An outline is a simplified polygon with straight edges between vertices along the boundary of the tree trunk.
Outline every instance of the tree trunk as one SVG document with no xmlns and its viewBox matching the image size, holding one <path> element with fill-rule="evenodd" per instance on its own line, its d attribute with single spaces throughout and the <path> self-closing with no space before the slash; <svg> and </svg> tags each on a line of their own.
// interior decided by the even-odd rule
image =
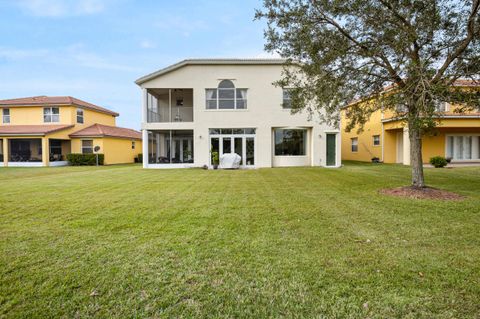
<svg viewBox="0 0 480 319">
<path fill-rule="evenodd" d="M 410 158 L 412 170 L 412 186 L 417 188 L 421 188 L 425 187 L 424 174 L 423 168 L 422 149 L 422 142 L 420 130 L 414 125 L 410 126 L 409 127 L 410 153 Z"/>
</svg>

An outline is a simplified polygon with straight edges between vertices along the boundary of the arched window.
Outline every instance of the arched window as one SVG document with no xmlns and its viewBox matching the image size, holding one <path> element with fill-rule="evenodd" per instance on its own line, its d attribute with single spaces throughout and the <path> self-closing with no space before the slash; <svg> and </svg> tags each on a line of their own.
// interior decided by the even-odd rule
<svg viewBox="0 0 480 319">
<path fill-rule="evenodd" d="M 223 80 L 219 83 L 218 88 L 223 89 L 234 89 L 235 87 L 232 81 L 228 80 Z"/>
<path fill-rule="evenodd" d="M 216 89 L 206 89 L 206 109 L 246 109 L 247 105 L 246 93 L 247 89 L 236 89 L 235 86 L 231 80 L 222 80 Z"/>
</svg>

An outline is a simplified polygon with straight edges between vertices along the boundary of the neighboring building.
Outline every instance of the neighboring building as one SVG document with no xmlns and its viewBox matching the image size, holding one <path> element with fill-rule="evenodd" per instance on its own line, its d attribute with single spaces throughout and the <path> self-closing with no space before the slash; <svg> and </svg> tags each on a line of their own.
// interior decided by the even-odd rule
<svg viewBox="0 0 480 319">
<path fill-rule="evenodd" d="M 93 153 L 95 146 L 101 147 L 98 152 L 105 155 L 104 164 L 131 163 L 142 152 L 141 139 L 141 133 L 130 129 L 116 127 L 115 121 L 118 113 L 72 97 L 64 96 L 54 97 L 39 96 L 33 97 L 4 100 L 0 100 L 0 113 L 2 117 L 0 123 L 0 166 L 59 166 L 67 164 L 66 155 L 70 153 Z"/>
<path fill-rule="evenodd" d="M 358 133 L 358 126 L 347 133 L 344 129 L 347 125 L 347 121 L 349 106 L 342 110 L 342 160 L 369 161 L 375 156 L 385 163 L 400 163 L 410 165 L 410 146 L 407 125 L 390 111 L 380 110 L 374 113 L 364 127 L 362 132 Z M 443 113 L 438 118 L 438 127 L 430 134 L 425 135 L 422 140 L 423 150 L 422 154 L 424 163 L 428 163 L 430 158 L 436 156 L 441 156 L 452 159 L 452 163 L 465 163 L 480 162 L 480 110 L 466 113 L 455 112 L 456 106 L 445 103 L 439 103 L 437 111 Z M 467 88 L 478 87 L 478 85 L 470 81 L 460 80 L 454 85 Z M 356 103 L 366 103 L 364 102 L 354 102 L 350 106 Z"/>
<path fill-rule="evenodd" d="M 212 152 L 219 152 L 220 156 L 226 153 L 236 153 L 242 157 L 241 167 L 246 168 L 293 166 L 320 166 L 339 167 L 341 162 L 339 130 L 319 124 L 314 120 L 310 121 L 307 114 L 291 114 L 288 91 L 272 84 L 281 78 L 284 60 L 278 59 L 197 59 L 182 61 L 136 80 L 143 92 L 143 159 L 144 167 L 153 168 L 207 166 L 212 166 Z"/>
</svg>

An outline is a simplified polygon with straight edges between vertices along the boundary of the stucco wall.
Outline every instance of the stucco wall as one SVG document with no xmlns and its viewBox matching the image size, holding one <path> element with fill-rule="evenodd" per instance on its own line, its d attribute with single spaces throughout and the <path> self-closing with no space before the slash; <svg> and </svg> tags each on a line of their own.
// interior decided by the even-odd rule
<svg viewBox="0 0 480 319">
<path fill-rule="evenodd" d="M 72 118 L 71 123 L 76 124 L 76 129 L 78 130 L 90 126 L 94 124 L 102 124 L 112 126 L 116 126 L 116 117 L 108 114 L 97 112 L 87 109 L 83 109 L 84 113 L 84 124 L 76 123 L 76 107 L 72 107 Z"/>
<path fill-rule="evenodd" d="M 43 106 L 30 106 L 0 107 L 0 114 L 2 108 L 6 108 L 10 109 L 10 124 L 3 124 L 0 120 L 0 125 L 32 125 L 65 124 L 73 124 L 78 125 L 77 130 L 96 123 L 115 126 L 115 117 L 107 114 L 93 111 L 92 110 L 84 109 L 84 124 L 80 124 L 76 123 L 76 106 L 64 105 L 59 106 L 59 122 L 53 123 L 44 123 L 43 114 Z"/>
<path fill-rule="evenodd" d="M 77 106 L 59 106 L 59 122 L 51 123 L 43 123 L 43 106 L 36 106 L 34 107 L 10 107 L 10 124 L 3 124 L 0 120 L 0 126 L 5 125 L 66 125 L 75 125 L 74 127 L 64 130 L 52 133 L 47 136 L 50 138 L 65 139 L 69 139 L 69 134 L 77 131 L 97 123 L 106 125 L 115 126 L 116 118 L 111 115 L 90 110 L 84 109 L 84 124 L 76 123 L 76 114 Z M 0 109 L 0 115 L 1 113 L 1 107 Z"/>
<path fill-rule="evenodd" d="M 397 161 L 397 138 L 399 133 L 403 135 L 403 130 L 385 130 L 385 133 L 383 137 L 383 142 L 384 148 L 383 155 L 383 161 L 386 163 L 396 163 Z"/>
<path fill-rule="evenodd" d="M 104 164 L 106 165 L 126 163 L 133 163 L 135 158 L 142 152 L 142 141 L 140 140 L 123 139 L 119 138 L 98 137 L 96 138 L 72 138 L 72 153 L 81 153 L 82 140 L 93 140 L 93 146 L 100 146 L 100 150 L 99 153 L 105 154 Z M 132 149 L 132 141 L 135 141 L 135 149 Z"/>
<path fill-rule="evenodd" d="M 103 152 L 105 155 L 105 163 L 106 165 L 126 163 L 134 163 L 135 158 L 142 152 L 142 143 L 140 140 L 136 140 L 113 138 L 103 138 Z M 135 141 L 135 149 L 132 149 L 132 141 Z"/>
<path fill-rule="evenodd" d="M 82 153 L 82 140 L 93 140 L 93 147 L 98 146 L 100 147 L 100 153 L 103 153 L 103 139 L 101 138 L 72 138 L 71 141 L 71 149 L 72 153 Z"/>
<path fill-rule="evenodd" d="M 0 125 L 32 125 L 55 124 L 72 124 L 72 108 L 69 106 L 59 106 L 59 122 L 55 123 L 44 123 L 43 114 L 43 106 L 21 107 L 1 107 L 10 109 L 10 124 L 3 124 L 0 120 Z"/>
<path fill-rule="evenodd" d="M 345 129 L 348 124 L 348 119 L 346 116 L 347 111 L 343 110 L 342 112 L 342 133 L 341 137 L 342 141 L 342 160 L 369 161 L 374 157 L 382 158 L 382 145 L 384 142 L 382 138 L 382 112 L 380 111 L 373 113 L 370 119 L 364 126 L 362 132 L 358 132 L 359 127 L 358 126 L 354 128 L 348 133 Z M 358 152 L 352 152 L 351 147 L 351 138 L 358 138 Z M 380 135 L 380 145 L 377 146 L 373 145 L 373 135 Z"/>
<path fill-rule="evenodd" d="M 281 88 L 275 87 L 272 83 L 281 78 L 282 65 L 189 65 L 151 80 L 142 84 L 142 88 L 176 88 L 193 89 L 194 123 L 148 123 L 144 120 L 142 129 L 194 129 L 194 164 L 198 166 L 209 164 L 209 154 L 210 146 L 208 128 L 256 128 L 256 167 L 271 167 L 273 163 L 272 134 L 272 127 L 306 127 L 312 130 L 310 162 L 313 166 L 325 165 L 326 140 L 324 131 L 331 128 L 314 120 L 309 121 L 307 113 L 291 115 L 290 111 L 282 109 L 283 93 Z M 206 110 L 205 99 L 205 88 L 216 88 L 222 79 L 231 79 L 237 88 L 247 88 L 247 110 Z M 341 147 L 338 138 L 337 145 L 337 165 L 341 164 Z M 296 165 L 297 159 L 293 158 L 282 160 L 285 165 Z"/>
</svg>

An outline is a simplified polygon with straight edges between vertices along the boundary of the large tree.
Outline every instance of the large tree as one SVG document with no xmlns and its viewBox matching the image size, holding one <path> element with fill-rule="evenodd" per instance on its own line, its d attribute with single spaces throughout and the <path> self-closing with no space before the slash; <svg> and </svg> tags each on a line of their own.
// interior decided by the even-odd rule
<svg viewBox="0 0 480 319">
<path fill-rule="evenodd" d="M 478 90 L 468 90 L 454 85 L 459 78 L 477 80 L 480 73 L 480 0 L 465 1 L 439 0 L 264 0 L 264 8 L 256 11 L 256 19 L 267 19 L 266 40 L 266 49 L 288 59 L 282 78 L 277 84 L 283 87 L 291 87 L 293 112 L 306 109 L 319 115 L 321 120 L 338 125 L 340 109 L 352 100 L 369 99 L 370 103 L 359 103 L 349 109 L 349 124 L 347 130 L 363 126 L 372 113 L 380 109 L 390 110 L 407 124 L 411 149 L 412 187 L 424 187 L 422 151 L 422 136 L 437 125 L 438 113 L 435 106 L 438 101 L 462 104 L 461 112 L 480 106 Z M 387 86 L 392 87 L 388 94 L 382 93 Z"/>
</svg>

